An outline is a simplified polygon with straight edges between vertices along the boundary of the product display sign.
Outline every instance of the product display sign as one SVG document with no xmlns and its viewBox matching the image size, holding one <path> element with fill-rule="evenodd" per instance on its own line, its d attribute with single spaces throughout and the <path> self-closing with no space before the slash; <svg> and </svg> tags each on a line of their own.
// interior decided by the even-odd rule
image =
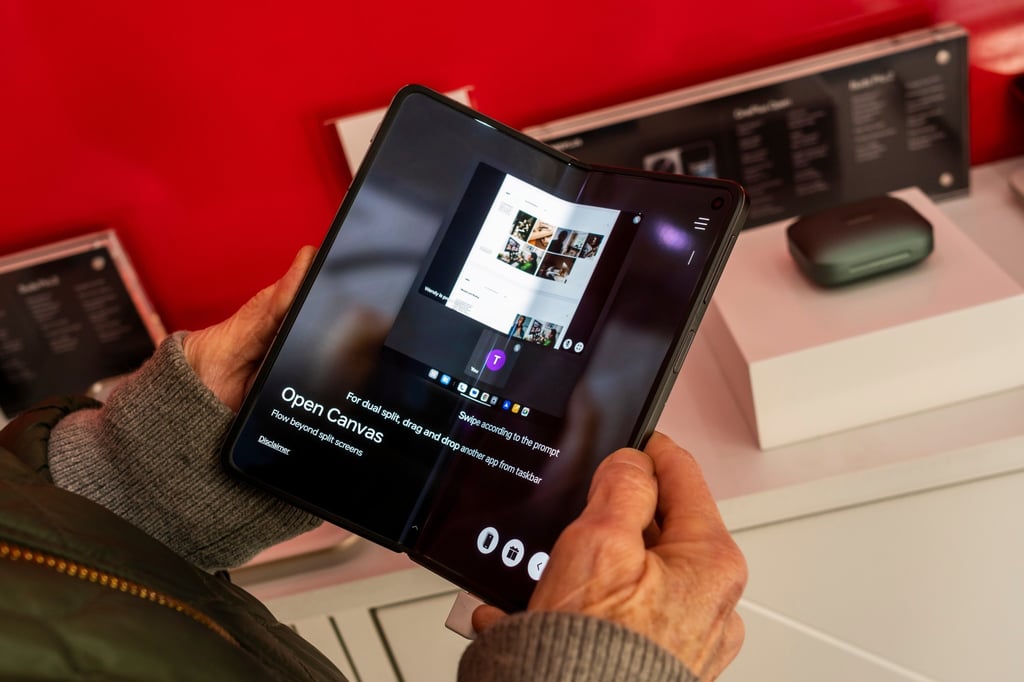
<svg viewBox="0 0 1024 682">
<path fill-rule="evenodd" d="M 964 192 L 968 188 L 967 35 L 958 25 L 946 24 L 627 104 L 528 129 L 526 133 L 584 161 L 702 176 L 728 178 L 742 183 L 751 198 L 748 228 L 915 185 L 934 197 Z"/>
<path fill-rule="evenodd" d="M 165 332 L 153 313 L 113 232 L 107 231 L 0 258 L 0 423 L 39 400 L 55 394 L 85 393 L 94 383 L 130 372 L 150 356 Z"/>
</svg>

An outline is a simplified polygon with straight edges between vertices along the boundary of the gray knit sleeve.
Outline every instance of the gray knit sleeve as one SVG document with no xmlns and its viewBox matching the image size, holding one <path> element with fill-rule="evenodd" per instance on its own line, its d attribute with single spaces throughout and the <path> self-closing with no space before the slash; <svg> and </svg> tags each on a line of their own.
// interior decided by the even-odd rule
<svg viewBox="0 0 1024 682">
<path fill-rule="evenodd" d="M 182 348 L 183 332 L 165 339 L 152 358 L 115 390 L 103 408 L 77 411 L 60 421 L 52 431 L 49 448 L 49 466 L 55 484 L 98 502 L 151 535 L 203 569 L 212 570 L 240 565 L 265 548 L 318 526 L 320 520 L 268 494 L 234 480 L 223 470 L 218 452 L 233 414 L 202 384 L 185 359 Z"/>
<path fill-rule="evenodd" d="M 458 682 L 543 682 L 550 679 L 565 682 L 608 682 L 626 680 L 643 680 L 647 682 L 697 682 L 697 678 L 668 651 L 638 633 L 611 622 L 579 614 L 548 612 L 526 612 L 507 617 L 481 634 L 466 650 L 460 662 Z"/>
</svg>

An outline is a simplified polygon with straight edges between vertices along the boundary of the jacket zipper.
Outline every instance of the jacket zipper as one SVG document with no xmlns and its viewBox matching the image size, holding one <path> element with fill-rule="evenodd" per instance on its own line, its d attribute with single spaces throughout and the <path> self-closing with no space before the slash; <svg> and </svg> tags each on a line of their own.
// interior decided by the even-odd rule
<svg viewBox="0 0 1024 682">
<path fill-rule="evenodd" d="M 214 632 L 233 645 L 239 646 L 238 642 L 229 632 L 210 617 L 184 602 L 168 595 L 140 584 L 76 562 L 0 540 L 0 559 L 35 565 L 75 578 L 102 586 L 114 591 L 124 593 L 154 604 L 171 609 L 191 618 Z"/>
</svg>

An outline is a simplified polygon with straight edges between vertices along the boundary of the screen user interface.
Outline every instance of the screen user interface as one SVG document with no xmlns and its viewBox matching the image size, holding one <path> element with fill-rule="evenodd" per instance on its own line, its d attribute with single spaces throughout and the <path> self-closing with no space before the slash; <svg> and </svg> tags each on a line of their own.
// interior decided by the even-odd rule
<svg viewBox="0 0 1024 682">
<path fill-rule="evenodd" d="M 545 567 L 554 539 L 583 506 L 591 472 L 605 455 L 644 436 L 656 414 L 678 339 L 695 321 L 702 285 L 724 238 L 735 227 L 741 193 L 728 183 L 647 178 L 579 167 L 421 92 L 399 97 L 364 170 L 322 248 L 315 270 L 281 333 L 229 439 L 229 459 L 236 469 L 335 522 L 402 551 L 502 608 L 522 609 Z"/>
</svg>

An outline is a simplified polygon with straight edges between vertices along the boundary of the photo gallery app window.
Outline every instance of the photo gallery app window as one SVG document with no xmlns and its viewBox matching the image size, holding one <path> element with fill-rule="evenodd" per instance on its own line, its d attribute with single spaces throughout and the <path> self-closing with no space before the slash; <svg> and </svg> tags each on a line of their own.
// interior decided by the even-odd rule
<svg viewBox="0 0 1024 682">
<path fill-rule="evenodd" d="M 620 211 L 578 204 L 561 199 L 507 174 L 480 230 L 446 305 L 493 329 L 530 343 L 556 348 L 573 318 Z"/>
</svg>

